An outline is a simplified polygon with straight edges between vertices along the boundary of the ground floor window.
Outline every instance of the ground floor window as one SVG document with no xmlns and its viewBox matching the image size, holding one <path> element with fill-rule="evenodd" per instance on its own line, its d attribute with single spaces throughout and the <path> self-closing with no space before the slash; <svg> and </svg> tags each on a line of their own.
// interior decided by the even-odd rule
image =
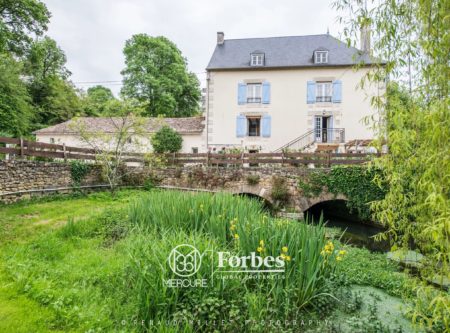
<svg viewBox="0 0 450 333">
<path fill-rule="evenodd" d="M 192 153 L 194 154 L 198 154 L 198 147 L 192 147 Z"/>
<path fill-rule="evenodd" d="M 261 118 L 259 117 L 249 117 L 247 118 L 248 124 L 248 136 L 254 136 L 252 137 L 259 136 L 260 136 Z"/>
</svg>

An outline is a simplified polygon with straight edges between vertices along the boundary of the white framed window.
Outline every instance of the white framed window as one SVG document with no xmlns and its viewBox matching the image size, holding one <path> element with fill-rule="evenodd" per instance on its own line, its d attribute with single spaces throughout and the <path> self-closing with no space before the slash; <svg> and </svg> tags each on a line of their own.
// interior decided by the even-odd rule
<svg viewBox="0 0 450 333">
<path fill-rule="evenodd" d="M 263 66 L 264 64 L 264 54 L 260 53 L 258 54 L 251 54 L 251 66 Z"/>
<path fill-rule="evenodd" d="M 322 82 L 316 82 L 316 102 L 331 102 L 332 100 L 332 82 L 330 81 L 324 81 Z"/>
<path fill-rule="evenodd" d="M 328 51 L 315 51 L 315 63 L 318 64 L 324 63 L 328 63 Z"/>
<path fill-rule="evenodd" d="M 50 139 L 50 143 L 53 144 L 55 143 L 55 139 L 51 137 Z"/>
<path fill-rule="evenodd" d="M 261 103 L 262 95 L 262 84 L 260 83 L 250 83 L 248 84 L 247 85 L 247 103 Z"/>
</svg>

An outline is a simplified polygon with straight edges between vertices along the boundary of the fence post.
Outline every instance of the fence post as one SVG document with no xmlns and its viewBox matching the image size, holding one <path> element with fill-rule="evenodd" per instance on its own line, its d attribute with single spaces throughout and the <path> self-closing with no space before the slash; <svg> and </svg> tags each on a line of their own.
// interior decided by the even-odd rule
<svg viewBox="0 0 450 333">
<path fill-rule="evenodd" d="M 210 151 L 208 150 L 206 158 L 206 167 L 209 167 L 210 161 Z"/>
<path fill-rule="evenodd" d="M 64 162 L 67 162 L 67 157 L 66 146 L 64 142 L 63 145 L 63 150 Z"/>
<path fill-rule="evenodd" d="M 283 150 L 282 149 L 281 155 L 282 153 L 281 158 L 281 162 L 282 160 L 281 165 L 282 166 L 284 166 L 284 161 L 285 157 L 284 154 L 285 154 Z"/>
<path fill-rule="evenodd" d="M 24 141 L 22 135 L 20 138 L 20 155 L 22 159 L 24 155 Z"/>
<path fill-rule="evenodd" d="M 331 165 L 331 156 L 332 152 L 330 149 L 327 153 L 327 160 L 328 166 L 330 169 Z"/>
</svg>

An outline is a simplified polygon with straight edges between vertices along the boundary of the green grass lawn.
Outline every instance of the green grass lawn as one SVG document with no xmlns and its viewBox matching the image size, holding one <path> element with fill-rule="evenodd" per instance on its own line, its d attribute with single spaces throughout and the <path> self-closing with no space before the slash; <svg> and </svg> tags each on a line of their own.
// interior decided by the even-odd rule
<svg viewBox="0 0 450 333">
<path fill-rule="evenodd" d="M 77 220 L 93 218 L 108 207 L 123 207 L 133 198 L 139 195 L 140 191 L 121 191 L 114 198 L 108 193 L 98 193 L 83 197 L 52 198 L 48 201 L 23 202 L 7 206 L 0 207 L 0 332 L 49 332 L 68 331 L 67 327 L 60 330 L 52 326 L 56 319 L 55 311 L 25 296 L 19 286 L 5 273 L 5 256 L 14 252 L 14 248 L 19 244 L 27 244 L 64 225 L 71 218 Z M 83 256 L 82 250 L 72 255 Z"/>
<path fill-rule="evenodd" d="M 293 271 L 285 286 L 267 283 L 258 286 L 232 281 L 225 287 L 218 285 L 206 288 L 181 290 L 164 288 L 161 284 L 162 277 L 168 274 L 164 266 L 169 252 L 175 245 L 185 243 L 194 244 L 200 249 L 224 247 L 243 253 L 254 252 L 264 238 L 264 251 L 279 253 L 284 245 L 293 253 L 292 262 L 301 266 L 302 272 L 321 275 L 309 261 L 315 258 L 318 266 L 326 264 L 319 253 L 325 244 L 320 239 L 326 234 L 315 227 L 300 226 L 295 222 L 272 219 L 266 216 L 257 203 L 244 198 L 217 195 L 151 191 L 128 191 L 120 191 L 114 198 L 108 193 L 97 193 L 86 196 L 50 198 L 45 200 L 25 202 L 0 207 L 0 332 L 78 332 L 111 331 L 140 332 L 142 327 L 130 324 L 134 319 L 151 318 L 180 318 L 233 319 L 238 320 L 282 315 L 288 318 L 302 313 L 317 318 L 342 312 L 353 320 L 346 332 L 354 330 L 370 309 L 361 306 L 358 295 L 348 290 L 354 285 L 369 286 L 396 298 L 389 303 L 400 303 L 398 296 L 410 293 L 408 275 L 400 273 L 396 264 L 388 262 L 385 255 L 346 246 L 335 240 L 336 249 L 345 248 L 348 253 L 339 263 L 330 256 L 327 262 L 337 265 L 325 282 Z M 299 287 L 297 298 L 290 297 L 294 290 L 284 293 L 289 284 L 310 287 L 310 295 L 301 292 L 307 287 Z M 382 320 L 373 312 L 370 321 L 377 333 L 382 326 Z M 337 295 L 343 302 L 320 296 L 319 292 L 334 293 L 337 288 L 343 288 Z M 305 300 L 310 303 L 305 312 L 297 312 L 294 303 L 303 304 Z M 207 331 L 206 327 L 189 327 L 182 332 Z M 163 327 L 159 332 L 178 332 L 180 328 Z M 231 332 L 238 330 L 239 326 L 228 325 L 224 331 Z M 330 328 L 316 327 L 321 333 Z M 262 331 L 257 326 L 251 332 Z M 126 326 L 121 326 L 123 319 L 127 321 Z"/>
</svg>

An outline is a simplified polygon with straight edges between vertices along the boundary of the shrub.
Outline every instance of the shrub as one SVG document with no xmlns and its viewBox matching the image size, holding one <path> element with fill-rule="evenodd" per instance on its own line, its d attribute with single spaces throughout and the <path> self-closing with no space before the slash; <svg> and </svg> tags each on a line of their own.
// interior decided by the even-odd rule
<svg viewBox="0 0 450 333">
<path fill-rule="evenodd" d="M 255 185 L 259 183 L 260 179 L 259 175 L 251 174 L 252 175 L 248 175 L 246 179 L 248 185 Z"/>
<path fill-rule="evenodd" d="M 286 179 L 278 176 L 273 176 L 272 179 L 272 186 L 271 197 L 274 201 L 278 201 L 282 204 L 288 203 L 287 202 L 289 198 L 289 193 L 288 188 L 286 183 Z"/>
<path fill-rule="evenodd" d="M 71 161 L 70 168 L 71 174 L 71 178 L 72 186 L 75 188 L 79 189 L 81 183 L 88 173 L 90 168 L 89 165 L 81 161 L 75 160 L 76 161 Z"/>
<path fill-rule="evenodd" d="M 183 140 L 181 135 L 175 130 L 168 126 L 163 126 L 160 130 L 155 133 L 151 138 L 151 142 L 153 149 L 156 153 L 173 153 L 177 152 L 182 148 L 182 144 Z"/>
</svg>

